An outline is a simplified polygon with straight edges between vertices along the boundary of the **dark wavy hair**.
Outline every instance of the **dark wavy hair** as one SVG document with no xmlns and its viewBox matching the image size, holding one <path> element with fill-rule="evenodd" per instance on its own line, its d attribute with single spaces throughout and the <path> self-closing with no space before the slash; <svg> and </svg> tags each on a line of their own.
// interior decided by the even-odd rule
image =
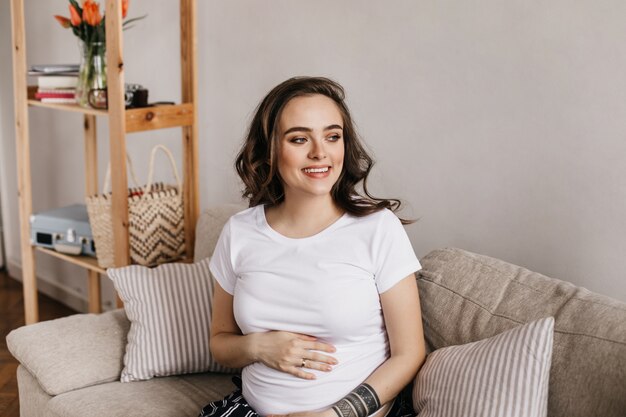
<svg viewBox="0 0 626 417">
<path fill-rule="evenodd" d="M 349 111 L 344 101 L 345 93 L 341 85 L 330 79 L 322 77 L 307 77 L 302 76 L 288 79 L 271 90 L 257 107 L 244 143 L 236 158 L 235 167 L 244 184 L 243 197 L 249 200 L 250 208 L 259 204 L 278 205 L 284 200 L 284 191 L 277 167 L 278 126 L 282 111 L 287 103 L 295 97 L 320 94 L 334 100 L 343 118 L 344 161 L 341 174 L 331 191 L 332 198 L 339 207 L 353 215 L 361 217 L 386 208 L 396 212 L 402 203 L 397 199 L 383 199 L 374 197 L 367 191 L 367 178 L 374 163 L 362 144 Z M 400 219 L 404 225 L 412 222 L 408 220 Z M 360 182 L 362 187 L 362 191 L 356 190 Z"/>
</svg>

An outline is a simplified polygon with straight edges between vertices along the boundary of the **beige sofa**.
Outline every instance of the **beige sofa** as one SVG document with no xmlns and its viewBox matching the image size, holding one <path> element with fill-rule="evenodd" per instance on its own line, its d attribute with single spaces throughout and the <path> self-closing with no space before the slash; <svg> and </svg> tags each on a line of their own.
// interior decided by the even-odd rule
<svg viewBox="0 0 626 417">
<path fill-rule="evenodd" d="M 593 293 L 565 282 L 549 278 L 499 260 L 456 249 L 443 249 L 432 252 L 422 259 L 423 269 L 418 276 L 425 334 L 429 350 L 479 340 L 541 317 L 555 316 L 555 329 L 549 392 L 548 414 L 553 417 L 626 417 L 626 304 Z M 199 409 L 209 401 L 223 397 L 234 388 L 228 375 L 206 373 L 153 379 L 145 382 L 119 383 L 129 323 L 122 309 L 98 315 L 82 314 L 20 328 L 11 332 L 7 338 L 9 349 L 20 362 L 18 377 L 21 417 L 87 417 L 138 416 L 163 417 L 197 416 Z M 210 256 L 223 222 L 241 206 L 223 206 L 204 212 L 198 223 L 196 259 Z"/>
</svg>

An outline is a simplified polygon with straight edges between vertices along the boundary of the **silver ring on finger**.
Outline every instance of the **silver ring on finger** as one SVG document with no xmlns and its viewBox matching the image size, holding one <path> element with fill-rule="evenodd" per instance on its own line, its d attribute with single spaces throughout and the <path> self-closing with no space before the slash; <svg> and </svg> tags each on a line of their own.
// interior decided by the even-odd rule
<svg viewBox="0 0 626 417">
<path fill-rule="evenodd" d="M 306 367 L 306 363 L 307 359 L 306 358 L 302 358 L 302 360 L 301 367 L 304 368 Z"/>
</svg>

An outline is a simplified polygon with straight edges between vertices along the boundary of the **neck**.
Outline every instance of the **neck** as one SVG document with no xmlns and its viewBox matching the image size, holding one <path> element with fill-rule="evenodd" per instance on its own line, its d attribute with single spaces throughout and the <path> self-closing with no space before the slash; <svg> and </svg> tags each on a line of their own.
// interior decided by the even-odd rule
<svg viewBox="0 0 626 417">
<path fill-rule="evenodd" d="M 311 197 L 304 199 L 286 197 L 282 204 L 279 207 L 282 216 L 294 220 L 298 220 L 316 218 L 337 217 L 343 212 L 335 203 L 329 193 L 328 195 Z"/>
<path fill-rule="evenodd" d="M 343 210 L 336 205 L 330 195 L 311 197 L 305 199 L 291 198 L 287 195 L 284 201 L 280 205 L 269 208 L 266 212 L 266 218 L 271 227 L 277 231 L 289 237 L 307 237 L 318 233 L 332 224 L 343 214 Z"/>
</svg>

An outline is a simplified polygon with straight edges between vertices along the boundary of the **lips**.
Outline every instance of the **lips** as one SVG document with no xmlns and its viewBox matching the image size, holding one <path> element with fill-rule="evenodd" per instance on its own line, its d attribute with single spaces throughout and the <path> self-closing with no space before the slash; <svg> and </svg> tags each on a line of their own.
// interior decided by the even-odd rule
<svg viewBox="0 0 626 417">
<path fill-rule="evenodd" d="M 327 166 L 326 167 L 312 168 L 305 168 L 302 170 L 306 173 L 322 173 L 329 172 L 327 171 L 331 168 Z"/>
<path fill-rule="evenodd" d="M 309 177 L 316 178 L 324 178 L 328 176 L 330 172 L 331 167 L 329 166 L 317 166 L 315 167 L 309 167 L 302 169 L 302 172 Z"/>
</svg>

